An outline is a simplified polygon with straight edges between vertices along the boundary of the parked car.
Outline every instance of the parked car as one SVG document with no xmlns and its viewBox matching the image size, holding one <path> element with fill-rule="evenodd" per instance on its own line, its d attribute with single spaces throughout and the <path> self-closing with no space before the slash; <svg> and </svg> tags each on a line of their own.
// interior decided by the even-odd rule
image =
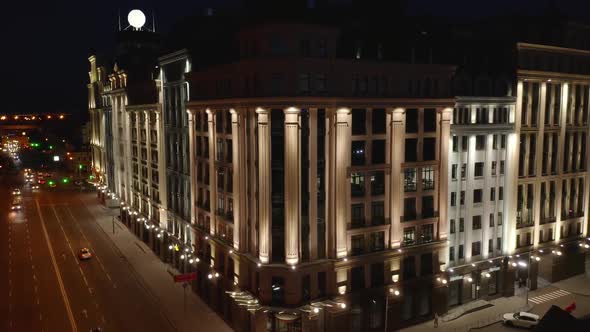
<svg viewBox="0 0 590 332">
<path fill-rule="evenodd" d="M 538 323 L 540 318 L 538 315 L 526 312 L 518 312 L 514 313 L 507 313 L 503 315 L 503 322 L 505 325 L 519 327 L 531 328 L 536 326 Z"/>
<path fill-rule="evenodd" d="M 92 258 L 92 254 L 88 248 L 82 248 L 79 253 L 78 256 L 80 260 L 87 260 L 91 258 Z"/>
</svg>

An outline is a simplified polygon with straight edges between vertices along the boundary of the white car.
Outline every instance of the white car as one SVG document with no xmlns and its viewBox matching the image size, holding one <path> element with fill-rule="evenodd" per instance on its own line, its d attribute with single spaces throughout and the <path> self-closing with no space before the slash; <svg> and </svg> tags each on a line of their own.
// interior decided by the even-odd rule
<svg viewBox="0 0 590 332">
<path fill-rule="evenodd" d="M 20 189 L 16 188 L 12 191 L 12 193 L 14 196 L 18 196 L 22 194 L 21 193 Z"/>
<path fill-rule="evenodd" d="M 539 322 L 540 318 L 538 315 L 526 312 L 518 312 L 514 313 L 507 313 L 503 315 L 503 322 L 505 325 L 518 327 L 531 328 L 536 326 Z"/>
<path fill-rule="evenodd" d="M 87 260 L 91 258 L 92 258 L 93 255 L 92 254 L 88 248 L 82 248 L 79 253 L 78 256 L 80 260 Z"/>
<path fill-rule="evenodd" d="M 38 191 L 39 189 L 39 185 L 32 185 L 31 188 L 33 191 Z"/>
</svg>

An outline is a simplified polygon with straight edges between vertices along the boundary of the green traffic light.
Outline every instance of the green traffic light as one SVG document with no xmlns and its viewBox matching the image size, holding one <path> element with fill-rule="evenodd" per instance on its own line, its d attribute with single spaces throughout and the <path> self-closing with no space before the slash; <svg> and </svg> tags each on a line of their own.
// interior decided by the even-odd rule
<svg viewBox="0 0 590 332">
<path fill-rule="evenodd" d="M 67 178 L 63 178 L 62 181 L 64 184 L 68 183 L 69 181 L 69 179 Z"/>
<path fill-rule="evenodd" d="M 51 145 L 50 144 L 49 149 L 53 149 L 53 145 Z"/>
<path fill-rule="evenodd" d="M 80 170 L 84 167 L 83 166 L 82 164 L 79 164 L 79 168 Z"/>
<path fill-rule="evenodd" d="M 55 183 L 53 182 L 55 181 L 52 180 L 48 181 L 49 186 L 50 185 L 53 185 Z"/>
</svg>

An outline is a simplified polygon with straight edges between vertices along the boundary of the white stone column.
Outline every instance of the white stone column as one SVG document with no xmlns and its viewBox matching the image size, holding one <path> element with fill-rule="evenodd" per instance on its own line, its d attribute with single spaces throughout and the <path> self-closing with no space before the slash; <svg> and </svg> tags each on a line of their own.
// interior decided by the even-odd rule
<svg viewBox="0 0 590 332">
<path fill-rule="evenodd" d="M 233 237 L 233 245 L 235 250 L 242 252 L 247 250 L 247 193 L 246 178 L 247 180 L 246 158 L 245 154 L 246 150 L 244 114 L 245 108 L 238 111 L 231 109 L 232 135 L 232 170 L 233 216 L 234 228 Z"/>
<path fill-rule="evenodd" d="M 270 210 L 271 212 L 270 191 L 270 175 L 270 138 L 270 114 L 268 110 L 259 108 L 255 111 L 258 115 L 258 147 L 259 151 L 258 160 L 258 166 L 259 174 L 258 178 L 259 196 L 259 258 L 262 263 L 268 263 L 270 258 L 271 238 L 270 230 L 271 228 Z"/>
<path fill-rule="evenodd" d="M 309 179 L 308 183 L 309 191 L 309 215 L 310 237 L 310 260 L 313 261 L 317 259 L 318 248 L 317 223 L 317 148 L 318 150 L 317 141 L 317 136 L 318 116 L 317 109 L 310 109 L 309 126 Z"/>
<path fill-rule="evenodd" d="M 405 108 L 396 108 L 391 110 L 390 147 L 391 164 L 390 187 L 390 201 L 388 202 L 390 206 L 391 225 L 390 240 L 390 248 L 399 248 L 402 242 L 401 215 L 403 211 L 403 187 L 402 182 L 403 176 L 401 166 L 404 161 L 405 145 L 405 129 L 404 125 L 405 117 Z"/>
<path fill-rule="evenodd" d="M 160 228 L 168 230 L 167 211 L 167 193 L 166 170 L 166 159 L 165 157 L 166 153 L 165 149 L 167 148 L 165 144 L 164 134 L 163 128 L 163 124 L 161 120 L 161 108 L 155 112 L 156 118 L 157 137 L 158 165 L 158 187 L 160 203 Z"/>
<path fill-rule="evenodd" d="M 190 211 L 191 219 L 189 222 L 194 225 L 196 222 L 196 212 L 197 192 L 196 188 L 197 184 L 196 172 L 195 151 L 195 140 L 196 138 L 194 124 L 195 126 L 193 110 L 189 110 L 187 107 L 188 120 L 189 138 L 189 160 L 188 164 L 190 177 L 189 176 L 190 190 Z"/>
<path fill-rule="evenodd" d="M 215 152 L 216 145 L 215 143 L 216 139 L 215 112 L 207 108 L 208 126 L 208 133 L 209 155 L 208 157 L 209 161 L 209 195 L 210 219 L 210 234 L 215 236 L 216 230 L 216 193 L 217 189 L 216 180 L 217 179 L 216 174 L 215 166 L 216 150 Z"/>
<path fill-rule="evenodd" d="M 336 256 L 339 258 L 346 257 L 348 253 L 347 242 L 347 225 L 349 220 L 350 208 L 350 178 L 349 173 L 351 158 L 351 110 L 347 108 L 340 108 L 336 110 L 335 137 L 335 144 L 336 148 L 335 155 L 335 208 Z"/>
<path fill-rule="evenodd" d="M 299 117 L 300 109 L 291 107 L 284 110 L 285 115 L 284 124 L 284 134 L 285 154 L 284 158 L 285 206 L 285 263 L 292 265 L 299 263 L 300 223 L 300 128 Z"/>
<path fill-rule="evenodd" d="M 439 215 L 439 240 L 447 240 L 447 227 L 448 205 L 447 203 L 449 194 L 448 186 L 449 168 L 449 147 L 451 138 L 450 131 L 450 121 L 451 123 L 453 108 L 446 108 L 442 110 L 440 124 L 440 152 L 439 157 L 440 163 L 438 175 L 439 173 L 439 196 L 438 194 L 439 201 L 438 207 Z"/>
</svg>

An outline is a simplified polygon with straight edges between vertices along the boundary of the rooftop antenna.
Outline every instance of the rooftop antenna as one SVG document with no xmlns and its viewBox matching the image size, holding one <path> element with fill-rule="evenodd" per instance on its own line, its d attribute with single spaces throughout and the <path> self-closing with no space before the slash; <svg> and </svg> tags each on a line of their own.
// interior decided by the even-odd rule
<svg viewBox="0 0 590 332">
<path fill-rule="evenodd" d="M 156 32 L 155 19 L 155 12 L 152 8 L 152 32 L 156 33 L 154 32 Z"/>
<path fill-rule="evenodd" d="M 118 31 L 121 31 L 121 23 L 120 8 L 118 11 Z"/>
</svg>

